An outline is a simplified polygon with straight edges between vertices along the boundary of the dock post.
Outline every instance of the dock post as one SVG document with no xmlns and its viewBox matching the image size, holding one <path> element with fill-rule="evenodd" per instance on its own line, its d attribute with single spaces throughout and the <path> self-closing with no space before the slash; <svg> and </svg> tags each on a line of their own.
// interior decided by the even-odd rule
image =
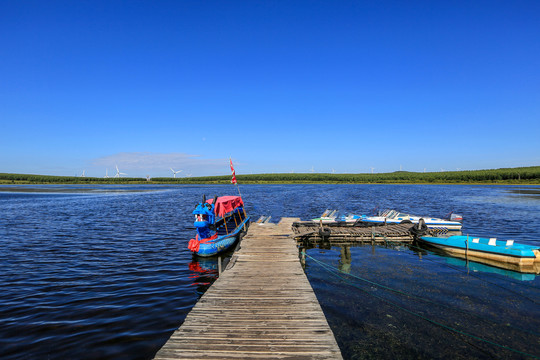
<svg viewBox="0 0 540 360">
<path fill-rule="evenodd" d="M 468 259 L 468 255 L 469 241 L 469 237 L 467 233 L 466 242 L 466 251 L 465 253 L 467 261 Z"/>
<path fill-rule="evenodd" d="M 220 255 L 218 258 L 218 275 L 221 276 L 222 270 L 222 263 Z"/>
<path fill-rule="evenodd" d="M 469 244 L 468 246 L 469 242 L 469 236 L 467 233 L 466 244 L 466 251 L 465 256 L 466 254 L 466 259 L 467 273 L 469 273 L 469 265 L 468 252 Z"/>
</svg>

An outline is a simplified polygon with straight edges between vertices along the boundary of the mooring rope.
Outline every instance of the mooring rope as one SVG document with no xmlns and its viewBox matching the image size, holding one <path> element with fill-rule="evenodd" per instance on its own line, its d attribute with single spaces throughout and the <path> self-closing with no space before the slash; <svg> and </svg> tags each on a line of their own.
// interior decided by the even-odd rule
<svg viewBox="0 0 540 360">
<path fill-rule="evenodd" d="M 317 264 L 330 273 L 356 288 L 369 295 L 379 299 L 412 315 L 420 318 L 433 324 L 441 327 L 449 331 L 469 337 L 473 339 L 487 343 L 522 355 L 540 359 L 540 357 L 500 344 L 494 342 L 463 331 L 446 325 L 430 319 L 424 316 L 380 296 L 374 294 L 362 288 L 345 278 L 340 276 L 340 274 L 344 274 L 394 292 L 432 302 L 431 300 L 397 290 L 385 286 L 355 275 L 348 274 L 339 269 L 314 258 L 304 252 L 305 256 L 313 260 Z"/>
<path fill-rule="evenodd" d="M 519 296 L 524 298 L 536 304 L 540 304 L 540 302 L 527 296 L 516 291 L 500 285 L 487 279 L 480 277 L 473 273 L 470 273 L 459 267 L 454 266 L 446 263 L 442 263 L 428 258 L 425 259 L 438 264 L 455 270 L 462 273 L 466 273 L 468 276 L 472 276 L 481 281 L 483 281 L 500 288 Z M 519 283 L 506 278 L 500 278 L 504 281 L 523 287 L 530 289 L 538 290 L 536 287 L 525 284 Z M 411 244 L 408 247 L 412 248 L 425 251 L 425 249 L 420 248 Z"/>
<path fill-rule="evenodd" d="M 448 267 L 462 273 L 466 273 L 468 276 L 472 276 L 481 281 L 483 281 L 500 288 L 512 293 L 516 295 L 524 298 L 536 304 L 540 304 L 540 302 L 516 291 L 505 287 L 481 277 L 477 276 L 476 274 L 472 274 L 466 271 L 459 267 L 453 266 L 449 264 L 443 263 L 427 258 L 426 260 L 436 263 L 436 264 Z M 501 279 L 515 285 L 516 285 L 530 289 L 539 290 L 538 288 L 525 284 L 516 282 L 506 278 Z M 397 243 L 387 239 L 384 235 L 372 232 L 372 235 L 382 237 L 384 240 L 386 245 L 389 243 L 396 246 L 401 245 L 400 243 Z M 413 248 L 419 250 L 425 251 L 426 250 L 411 244 L 407 244 L 409 248 Z"/>
<path fill-rule="evenodd" d="M 496 321 L 477 315 L 466 310 L 464 310 L 445 304 L 431 300 L 421 296 L 416 295 L 399 290 L 391 288 L 386 286 L 355 275 L 353 274 L 347 273 L 339 269 L 318 260 L 306 254 L 307 256 L 311 258 L 317 263 L 321 266 L 327 268 L 327 270 L 341 273 L 351 277 L 371 284 L 389 291 L 409 297 L 415 298 L 425 302 L 433 304 L 442 307 L 450 309 L 475 318 L 483 321 L 498 325 L 509 327 L 514 329 L 518 331 L 525 332 L 536 336 L 540 336 L 540 333 L 511 325 L 504 324 L 500 322 Z"/>
</svg>

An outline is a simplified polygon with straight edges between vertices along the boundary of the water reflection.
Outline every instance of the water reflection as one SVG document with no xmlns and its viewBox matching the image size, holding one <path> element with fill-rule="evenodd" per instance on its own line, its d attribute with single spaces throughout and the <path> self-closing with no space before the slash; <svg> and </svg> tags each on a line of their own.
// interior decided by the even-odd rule
<svg viewBox="0 0 540 360">
<path fill-rule="evenodd" d="M 199 298 L 201 297 L 214 281 L 218 278 L 219 274 L 218 269 L 218 257 L 209 258 L 205 258 L 199 257 L 194 256 L 192 260 L 188 265 L 190 272 L 189 278 L 192 282 L 191 286 L 196 287 L 196 292 Z"/>
<path fill-rule="evenodd" d="M 218 259 L 193 259 L 186 242 L 195 235 L 191 212 L 203 193 L 229 194 L 232 189 L 222 185 L 155 185 L 147 186 L 64 186 L 55 193 L 56 186 L 29 186 L 25 192 L 0 190 L 0 234 L 3 240 L 0 261 L 0 359 L 150 359 L 180 325 L 207 286 L 218 277 Z M 496 342 L 538 354 L 538 335 L 531 336 L 505 324 L 538 332 L 540 316 L 540 277 L 524 281 L 481 270 L 468 273 L 466 268 L 451 265 L 434 253 L 405 246 L 348 246 L 342 250 L 327 242 L 307 251 L 310 256 L 355 275 L 432 300 L 430 304 L 389 293 L 384 297 L 452 326 L 465 324 L 460 328 L 488 338 Z M 368 213 L 377 204 L 383 208 L 398 208 L 406 212 L 438 215 L 454 210 L 465 216 L 463 232 L 482 237 L 498 236 L 540 245 L 540 203 L 536 194 L 520 192 L 525 186 L 382 185 L 252 185 L 241 188 L 246 200 L 246 210 L 256 218 L 264 214 L 276 219 L 287 216 L 310 219 L 318 216 L 324 208 L 339 208 L 345 212 Z M 496 352 L 485 346 L 481 350 L 444 331 L 434 332 L 433 326 L 392 307 L 368 294 L 381 294 L 383 289 L 367 285 L 361 291 L 330 274 L 307 258 L 306 273 L 346 358 L 471 358 L 516 357 L 516 353 Z M 472 314 L 480 314 L 490 321 L 468 321 Z M 456 307 L 468 313 L 440 309 L 440 304 Z"/>
<path fill-rule="evenodd" d="M 442 259 L 451 267 L 465 267 L 468 271 L 489 273 L 503 275 L 521 281 L 531 281 L 535 279 L 535 274 L 540 274 L 540 263 L 535 263 L 533 267 L 521 267 L 514 264 L 507 264 L 494 261 L 493 264 L 485 263 L 448 256 L 443 252 L 436 248 L 430 247 L 424 244 L 419 244 L 415 243 L 411 244 L 404 243 L 372 244 L 362 243 L 342 245 L 338 244 L 332 244 L 328 241 L 322 242 L 312 242 L 301 244 L 299 247 L 300 255 L 304 251 L 316 248 L 323 250 L 339 250 L 339 254 L 337 264 L 337 268 L 340 272 L 350 274 L 353 258 L 351 248 L 362 248 L 368 250 L 372 256 L 376 254 L 377 248 L 382 248 L 396 251 L 397 253 L 405 251 L 416 256 L 419 261 L 423 261 L 423 257 L 430 256 L 435 256 Z M 355 260 L 362 260 L 358 258 Z"/>
<path fill-rule="evenodd" d="M 478 263 L 473 261 L 469 261 L 456 258 L 448 257 L 444 257 L 445 261 L 450 265 L 458 267 L 463 267 L 467 269 L 467 271 L 479 272 L 492 273 L 505 276 L 512 278 L 516 280 L 525 281 L 531 281 L 535 279 L 535 274 L 529 273 L 523 273 L 496 267 L 491 266 L 484 264 Z"/>
<path fill-rule="evenodd" d="M 350 273 L 351 264 L 352 258 L 350 248 L 350 246 L 343 246 L 341 247 L 340 248 L 340 258 L 338 267 L 340 271 L 346 273 Z"/>
<path fill-rule="evenodd" d="M 534 344 L 538 338 L 538 289 L 534 275 L 517 273 L 480 264 L 438 255 L 432 252 L 406 245 L 381 246 L 359 245 L 333 246 L 328 250 L 315 246 L 306 251 L 306 271 L 324 311 L 337 340 L 344 358 L 394 358 L 396 353 L 401 358 L 448 358 L 459 359 L 482 358 L 520 358 L 518 354 L 538 354 Z M 494 348 L 492 344 L 501 344 L 507 348 Z"/>
<path fill-rule="evenodd" d="M 192 255 L 192 260 L 188 265 L 190 273 L 189 278 L 192 282 L 191 286 L 196 287 L 196 292 L 199 299 L 219 276 L 220 272 L 224 271 L 231 260 L 234 253 L 240 246 L 240 242 L 238 242 L 236 246 L 231 250 L 225 251 L 217 256 L 205 257 L 201 257 L 196 255 Z"/>
</svg>

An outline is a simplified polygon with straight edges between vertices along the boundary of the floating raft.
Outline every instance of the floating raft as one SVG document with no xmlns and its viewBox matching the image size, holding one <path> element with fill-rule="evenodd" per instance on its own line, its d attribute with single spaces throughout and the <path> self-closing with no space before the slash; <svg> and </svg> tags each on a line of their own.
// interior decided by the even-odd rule
<svg viewBox="0 0 540 360">
<path fill-rule="evenodd" d="M 182 359 L 343 359 L 337 343 L 301 265 L 296 242 L 291 237 L 291 224 L 298 219 L 283 218 L 279 224 L 265 223 L 251 225 L 241 244 L 240 250 L 236 252 L 226 270 L 206 292 L 192 309 L 179 329 L 174 332 L 168 341 L 156 355 L 155 359 L 169 360 Z"/>
<path fill-rule="evenodd" d="M 414 237 L 411 231 L 413 224 L 395 224 L 359 226 L 341 225 L 339 223 L 329 224 L 322 224 L 310 221 L 302 221 L 293 223 L 294 238 L 300 241 L 327 241 L 337 244 L 350 244 L 362 242 L 385 243 L 389 241 L 404 242 L 413 242 Z"/>
</svg>

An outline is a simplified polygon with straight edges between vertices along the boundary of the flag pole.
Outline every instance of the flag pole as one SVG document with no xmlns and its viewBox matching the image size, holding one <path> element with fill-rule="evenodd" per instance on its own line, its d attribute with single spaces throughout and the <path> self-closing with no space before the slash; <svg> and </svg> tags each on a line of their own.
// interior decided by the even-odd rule
<svg viewBox="0 0 540 360">
<path fill-rule="evenodd" d="M 230 156 L 230 166 L 232 173 L 232 177 L 231 182 L 235 185 L 236 185 L 240 197 L 242 196 L 240 191 L 239 186 L 236 179 L 235 172 L 232 162 L 232 158 Z"/>
<path fill-rule="evenodd" d="M 239 187 L 239 186 L 236 179 L 235 172 L 232 162 L 232 158 L 231 157 L 229 158 L 230 162 L 230 166 L 232 174 L 232 177 L 231 182 L 235 185 L 236 185 L 240 197 L 242 197 Z M 244 219 L 248 217 L 247 216 L 244 206 L 243 207 Z M 245 226 L 244 224 L 244 228 L 245 230 Z"/>
<path fill-rule="evenodd" d="M 242 197 L 242 195 L 241 195 L 239 187 L 237 183 L 236 182 L 236 186 L 239 193 L 239 196 Z"/>
</svg>

